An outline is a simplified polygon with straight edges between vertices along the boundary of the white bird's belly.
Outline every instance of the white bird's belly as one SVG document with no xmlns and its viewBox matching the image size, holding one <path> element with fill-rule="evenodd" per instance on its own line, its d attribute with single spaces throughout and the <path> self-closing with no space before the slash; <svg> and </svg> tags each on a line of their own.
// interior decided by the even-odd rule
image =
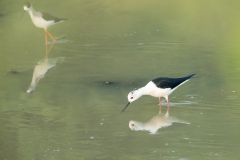
<svg viewBox="0 0 240 160">
<path fill-rule="evenodd" d="M 48 27 L 54 24 L 54 21 L 46 21 L 43 19 L 39 17 L 36 18 L 36 17 L 33 19 L 32 20 L 33 22 L 36 27 L 41 28 L 47 29 Z"/>
<path fill-rule="evenodd" d="M 152 90 L 154 91 L 149 92 L 149 95 L 156 97 L 163 97 L 167 96 L 172 93 L 171 88 L 161 89 L 156 87 L 156 89 Z"/>
<path fill-rule="evenodd" d="M 174 91 L 170 88 L 168 88 L 162 89 L 157 87 L 153 82 L 149 82 L 146 86 L 147 90 L 146 91 L 147 95 L 149 95 L 155 97 L 164 97 L 169 95 Z"/>
<path fill-rule="evenodd" d="M 54 21 L 53 20 L 51 21 L 47 21 L 42 18 L 42 14 L 38 12 L 38 13 L 33 14 L 32 12 L 29 12 L 30 16 L 32 20 L 32 21 L 36 27 L 45 29 L 46 30 L 49 26 L 54 25 Z"/>
</svg>

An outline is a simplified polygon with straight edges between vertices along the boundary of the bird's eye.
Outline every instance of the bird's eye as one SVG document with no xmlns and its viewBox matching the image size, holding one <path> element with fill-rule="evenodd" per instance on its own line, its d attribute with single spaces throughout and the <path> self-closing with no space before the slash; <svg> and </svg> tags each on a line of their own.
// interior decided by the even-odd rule
<svg viewBox="0 0 240 160">
<path fill-rule="evenodd" d="M 133 99 L 133 97 L 130 98 Z"/>
<path fill-rule="evenodd" d="M 133 126 L 134 126 L 134 124 L 130 124 Z"/>
</svg>

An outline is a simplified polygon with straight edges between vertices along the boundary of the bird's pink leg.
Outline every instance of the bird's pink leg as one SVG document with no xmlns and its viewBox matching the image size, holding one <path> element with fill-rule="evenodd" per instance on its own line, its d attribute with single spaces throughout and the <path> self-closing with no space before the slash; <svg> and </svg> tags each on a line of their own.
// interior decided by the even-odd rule
<svg viewBox="0 0 240 160">
<path fill-rule="evenodd" d="M 159 98 L 159 115 L 161 112 L 162 105 L 160 97 Z"/>
<path fill-rule="evenodd" d="M 53 41 L 55 42 L 56 41 L 54 37 L 52 35 L 48 30 L 45 30 L 46 32 L 52 40 Z"/>
</svg>

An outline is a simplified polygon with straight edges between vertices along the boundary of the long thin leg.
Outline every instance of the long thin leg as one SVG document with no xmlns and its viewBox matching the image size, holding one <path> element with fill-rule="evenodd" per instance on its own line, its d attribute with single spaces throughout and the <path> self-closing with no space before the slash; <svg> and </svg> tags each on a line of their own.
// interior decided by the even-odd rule
<svg viewBox="0 0 240 160">
<path fill-rule="evenodd" d="M 53 43 L 52 43 L 49 48 L 48 50 L 48 45 L 46 43 L 46 58 L 48 58 L 48 55 L 53 46 Z"/>
<path fill-rule="evenodd" d="M 161 114 L 162 105 L 160 97 L 159 98 L 159 114 Z"/>
<path fill-rule="evenodd" d="M 53 41 L 55 42 L 56 41 L 54 37 L 52 35 L 48 30 L 45 30 L 46 32 L 52 40 Z"/>
</svg>

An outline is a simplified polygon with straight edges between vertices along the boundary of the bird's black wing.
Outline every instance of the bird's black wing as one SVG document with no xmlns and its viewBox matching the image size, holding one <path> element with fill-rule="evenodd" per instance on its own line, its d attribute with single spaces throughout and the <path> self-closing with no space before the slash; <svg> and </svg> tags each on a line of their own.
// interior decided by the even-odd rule
<svg viewBox="0 0 240 160">
<path fill-rule="evenodd" d="M 174 78 L 160 77 L 153 80 L 152 81 L 157 87 L 165 89 L 166 88 L 170 88 L 172 89 L 176 87 L 183 82 L 189 79 L 196 74 L 192 74 L 190 75 L 185 77 L 179 78 Z"/>
<path fill-rule="evenodd" d="M 42 12 L 42 18 L 46 20 L 47 21 L 51 21 L 52 20 L 56 23 L 67 19 L 63 18 L 59 18 L 52 15 L 48 13 Z"/>
</svg>

